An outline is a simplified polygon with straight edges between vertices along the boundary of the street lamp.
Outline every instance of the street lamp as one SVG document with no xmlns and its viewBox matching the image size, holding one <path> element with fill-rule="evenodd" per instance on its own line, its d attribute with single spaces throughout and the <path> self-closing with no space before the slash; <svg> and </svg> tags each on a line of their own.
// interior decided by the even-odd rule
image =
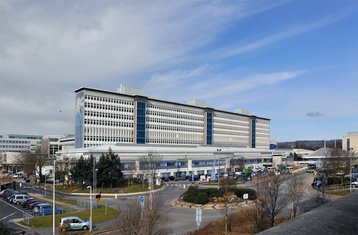
<svg viewBox="0 0 358 235">
<path fill-rule="evenodd" d="M 352 153 L 353 149 L 354 148 L 349 148 L 350 156 L 350 195 L 352 192 L 352 174 L 353 176 L 352 167 L 352 163 L 353 151 Z"/>
<path fill-rule="evenodd" d="M 54 164 L 53 177 L 53 235 L 55 235 L 55 178 L 56 162 L 56 158 L 52 159 L 54 160 Z"/>
<path fill-rule="evenodd" d="M 90 233 L 92 230 L 92 187 L 91 186 L 87 186 L 87 190 L 89 187 L 90 191 Z"/>
<path fill-rule="evenodd" d="M 222 149 L 217 149 L 218 155 L 218 191 L 220 188 L 220 156 L 219 151 L 220 153 Z"/>
</svg>

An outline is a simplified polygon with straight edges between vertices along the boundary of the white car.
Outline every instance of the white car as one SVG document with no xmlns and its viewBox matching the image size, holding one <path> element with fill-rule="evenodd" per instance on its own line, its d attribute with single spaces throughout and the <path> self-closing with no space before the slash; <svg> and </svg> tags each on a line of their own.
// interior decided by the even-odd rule
<svg viewBox="0 0 358 235">
<path fill-rule="evenodd" d="M 351 183 L 352 187 L 357 188 L 358 188 L 358 181 L 354 182 Z"/>
</svg>

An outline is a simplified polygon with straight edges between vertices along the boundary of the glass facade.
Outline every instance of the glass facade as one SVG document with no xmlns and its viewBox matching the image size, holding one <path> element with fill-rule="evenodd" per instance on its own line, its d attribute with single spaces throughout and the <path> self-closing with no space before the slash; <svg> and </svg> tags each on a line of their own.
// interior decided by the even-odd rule
<svg viewBox="0 0 358 235">
<path fill-rule="evenodd" d="M 145 144 L 145 140 L 146 124 L 146 104 L 142 102 L 137 102 L 137 121 L 136 138 L 136 142 L 139 144 Z"/>
<path fill-rule="evenodd" d="M 256 147 L 256 119 L 252 119 L 251 131 L 252 145 L 251 147 L 254 148 Z"/>
<path fill-rule="evenodd" d="M 207 112 L 206 118 L 207 116 L 206 129 L 207 130 L 206 137 L 206 144 L 208 145 L 212 145 L 213 128 L 213 114 L 209 112 Z"/>
<path fill-rule="evenodd" d="M 351 139 L 347 138 L 347 147 L 346 151 L 350 151 L 350 140 Z"/>
<path fill-rule="evenodd" d="M 80 148 L 84 147 L 83 143 L 84 137 L 84 129 L 83 127 L 84 123 L 83 119 L 84 111 L 84 94 L 82 91 L 81 93 L 77 93 L 76 98 L 75 117 L 75 148 Z"/>
</svg>

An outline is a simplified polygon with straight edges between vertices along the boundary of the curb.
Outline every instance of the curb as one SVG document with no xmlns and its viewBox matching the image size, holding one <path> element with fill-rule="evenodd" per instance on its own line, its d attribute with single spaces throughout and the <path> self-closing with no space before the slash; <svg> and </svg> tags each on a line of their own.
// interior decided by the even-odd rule
<svg viewBox="0 0 358 235">
<path fill-rule="evenodd" d="M 104 197 L 114 197 L 115 199 L 118 197 L 124 197 L 137 196 L 150 193 L 150 191 L 142 191 L 144 192 L 126 193 L 101 193 L 101 196 Z M 90 196 L 90 194 L 91 193 L 67 193 L 59 191 L 56 191 L 56 193 L 68 196 Z M 153 190 L 151 191 L 154 193 L 164 190 L 167 187 L 165 186 L 164 186 L 159 189 Z M 98 194 L 99 193 L 92 193 L 91 195 L 94 196 Z M 38 189 L 42 189 L 44 188 L 38 187 L 34 187 Z"/>
</svg>

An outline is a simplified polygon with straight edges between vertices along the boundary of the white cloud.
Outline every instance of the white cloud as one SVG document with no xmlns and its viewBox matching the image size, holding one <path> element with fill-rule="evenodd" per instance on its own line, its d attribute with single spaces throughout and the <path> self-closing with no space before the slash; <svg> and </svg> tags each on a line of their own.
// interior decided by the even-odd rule
<svg viewBox="0 0 358 235">
<path fill-rule="evenodd" d="M 352 13 L 353 9 L 345 9 L 345 10 L 337 12 L 333 14 L 323 18 L 319 20 L 289 28 L 278 33 L 270 35 L 249 43 L 245 45 L 239 45 L 235 47 L 232 47 L 228 49 L 221 49 L 217 51 L 212 53 L 209 57 L 215 60 L 239 55 L 254 51 L 269 45 L 280 41 L 319 29 L 336 22 L 343 18 Z"/>
</svg>

